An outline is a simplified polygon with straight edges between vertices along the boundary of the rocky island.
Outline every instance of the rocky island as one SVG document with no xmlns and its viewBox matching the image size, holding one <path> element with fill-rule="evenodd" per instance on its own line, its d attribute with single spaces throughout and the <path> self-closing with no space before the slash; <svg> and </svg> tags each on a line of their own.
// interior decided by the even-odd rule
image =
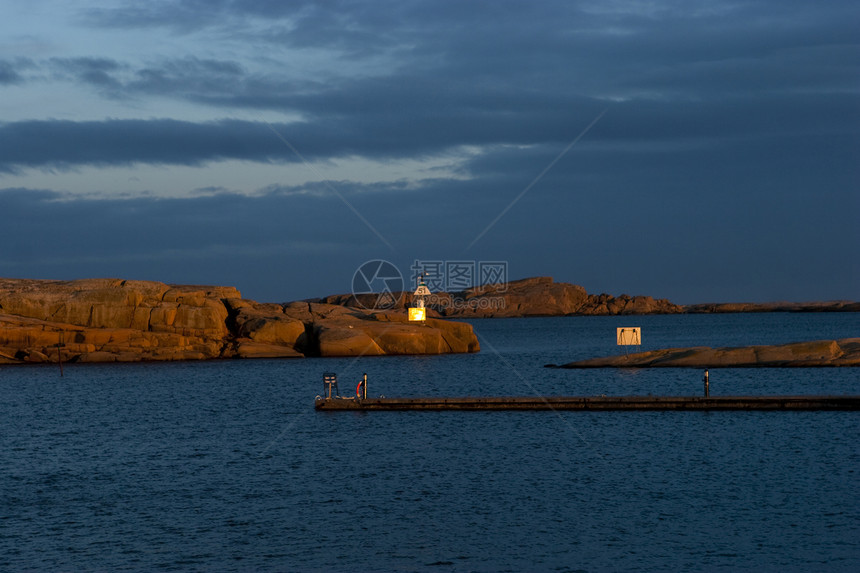
<svg viewBox="0 0 860 573">
<path fill-rule="evenodd" d="M 451 318 L 499 318 L 541 316 L 641 315 L 648 314 L 675 314 L 684 312 L 684 307 L 672 303 L 665 299 L 655 299 L 650 296 L 631 296 L 624 294 L 617 296 L 588 294 L 582 286 L 562 282 L 558 283 L 551 277 L 534 277 L 509 282 L 475 287 L 463 291 L 434 293 L 425 300 L 431 316 Z M 358 308 L 371 307 L 377 302 L 378 294 L 340 294 L 312 300 L 316 302 Z M 405 308 L 413 303 L 413 296 L 411 292 L 394 293 L 398 308 Z"/>
<path fill-rule="evenodd" d="M 860 366 L 860 337 L 847 339 L 801 342 L 779 345 L 764 345 L 720 348 L 700 347 L 665 349 L 577 361 L 558 366 L 562 368 L 630 368 L 663 367 L 715 368 L 726 367 L 787 367 Z"/>
<path fill-rule="evenodd" d="M 792 312 L 859 311 L 860 302 L 746 304 L 742 303 L 703 304 L 684 306 L 649 296 L 588 294 L 582 286 L 555 281 L 550 277 L 535 277 L 499 284 L 486 285 L 455 292 L 436 292 L 426 299 L 429 317 L 425 323 L 409 323 L 405 309 L 415 301 L 410 292 L 392 293 L 395 302 L 389 310 L 375 310 L 379 294 L 345 294 L 281 304 L 245 300 L 234 287 L 165 284 L 160 282 L 113 279 L 90 279 L 70 281 L 0 279 L 0 364 L 12 364 L 63 361 L 89 362 L 186 360 L 230 358 L 466 353 L 480 350 L 471 325 L 449 319 L 548 316 L 588 316 L 777 311 Z M 702 365 L 751 355 L 738 349 L 674 349 L 598 360 L 626 360 L 622 366 Z M 843 341 L 828 341 L 845 353 Z M 850 359 L 833 355 L 830 359 L 841 364 Z"/>
<path fill-rule="evenodd" d="M 281 304 L 260 303 L 243 298 L 234 287 L 179 285 L 168 285 L 160 282 L 113 279 L 92 279 L 67 281 L 0 279 L 0 364 L 55 362 L 116 362 L 188 360 L 232 358 L 464 353 L 479 351 L 478 342 L 470 324 L 428 318 L 425 324 L 408 322 L 404 312 L 383 312 L 321 303 L 297 302 Z"/>
<path fill-rule="evenodd" d="M 450 318 L 497 318 L 547 316 L 595 316 L 758 312 L 860 312 L 860 302 L 842 301 L 795 303 L 791 302 L 771 303 L 710 303 L 687 305 L 676 304 L 666 299 L 640 295 L 631 296 L 626 294 L 615 296 L 606 293 L 590 294 L 581 286 L 569 283 L 555 282 L 552 277 L 534 277 L 509 282 L 473 287 L 462 291 L 434 293 L 425 300 L 431 316 Z M 357 308 L 372 308 L 377 302 L 378 294 L 339 294 L 311 300 L 315 302 Z M 413 295 L 409 292 L 393 293 L 397 308 L 405 308 L 413 303 Z"/>
</svg>

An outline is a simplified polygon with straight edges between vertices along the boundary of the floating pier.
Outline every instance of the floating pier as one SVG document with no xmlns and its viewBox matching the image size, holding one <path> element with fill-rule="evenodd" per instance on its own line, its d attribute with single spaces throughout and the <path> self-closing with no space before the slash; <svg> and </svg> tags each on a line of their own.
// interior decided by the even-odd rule
<svg viewBox="0 0 860 573">
<path fill-rule="evenodd" d="M 349 398 L 330 396 L 315 399 L 315 409 L 326 411 L 393 411 L 416 410 L 426 411 L 453 410 L 563 410 L 590 411 L 654 411 L 677 410 L 722 411 L 731 410 L 790 411 L 841 410 L 855 411 L 860 409 L 860 396 L 716 396 L 700 397 L 688 396 L 666 397 L 659 396 L 581 397 L 554 396 L 548 397 L 473 397 Z"/>
</svg>

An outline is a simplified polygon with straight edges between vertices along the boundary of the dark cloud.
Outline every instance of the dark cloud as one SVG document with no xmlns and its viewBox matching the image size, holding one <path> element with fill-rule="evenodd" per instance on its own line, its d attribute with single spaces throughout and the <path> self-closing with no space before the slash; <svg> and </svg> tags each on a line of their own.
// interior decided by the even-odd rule
<svg viewBox="0 0 860 573">
<path fill-rule="evenodd" d="M 20 122 L 0 124 L 0 171 L 12 171 L 20 167 L 71 167 L 77 165 L 125 165 L 137 163 L 199 165 L 205 162 L 223 159 L 247 159 L 257 161 L 296 161 L 296 157 L 272 132 L 266 124 L 229 120 L 207 123 L 195 123 L 164 119 L 160 120 L 112 120 L 96 122 L 80 122 L 53 120 Z"/>
<path fill-rule="evenodd" d="M 116 8 L 88 8 L 81 15 L 82 21 L 91 25 L 110 28 L 140 28 L 163 27 L 185 33 L 224 22 L 225 10 L 230 2 L 222 0 L 182 0 L 178 1 L 166 0 L 153 0 L 145 3 L 128 2 Z"/>
<path fill-rule="evenodd" d="M 360 3 L 184 2 L 133 4 L 88 13 L 89 23 L 113 27 L 181 27 L 247 41 L 248 48 L 277 64 L 269 50 L 320 48 L 330 50 L 329 60 L 352 70 L 383 54 L 380 71 L 352 74 L 283 74 L 276 64 L 270 74 L 253 71 L 240 60 L 186 56 L 134 64 L 99 58 L 53 60 L 69 76 L 113 97 L 167 97 L 226 110 L 277 110 L 303 117 L 302 122 L 279 127 L 304 155 L 314 158 L 352 156 L 379 158 L 434 155 L 460 146 L 553 145 L 568 142 L 594 117 L 609 105 L 609 114 L 589 136 L 589 141 L 718 144 L 732 138 L 856 133 L 858 124 L 856 25 L 860 19 L 854 3 L 830 3 L 827 10 L 803 4 L 760 2 L 712 7 L 670 2 L 646 5 L 562 2 L 507 4 L 471 2 L 391 3 L 381 8 Z M 149 163 L 197 164 L 226 157 L 261 161 L 288 160 L 278 142 L 254 123 L 224 122 L 205 124 L 155 120 L 149 122 L 55 123 L 6 124 L 2 130 L 19 134 L 25 145 L 2 155 L 5 170 L 18 165 Z M 37 157 L 32 131 L 44 145 L 44 158 Z M 71 138 L 81 142 L 80 149 L 62 152 Z M 5 75 L 17 82 L 14 69 Z"/>
<path fill-rule="evenodd" d="M 0 85 L 8 85 L 21 84 L 27 81 L 27 73 L 38 67 L 36 63 L 29 58 L 21 57 L 11 59 L 0 59 Z"/>
<path fill-rule="evenodd" d="M 299 160 L 281 138 L 287 139 L 308 159 L 324 159 L 348 156 L 375 158 L 412 157 L 439 153 L 453 146 L 468 144 L 482 145 L 498 142 L 529 142 L 546 137 L 561 140 L 585 124 L 582 113 L 567 131 L 558 124 L 558 117 L 512 117 L 505 121 L 495 121 L 491 115 L 480 117 L 453 116 L 444 118 L 421 116 L 402 121 L 395 117 L 373 117 L 357 116 L 350 121 L 336 119 L 275 125 L 237 120 L 197 123 L 165 119 L 153 120 L 110 120 L 94 122 L 78 122 L 55 120 L 13 122 L 0 125 L 0 170 L 11 171 L 19 167 L 70 167 L 76 165 L 121 165 L 139 163 L 193 165 L 224 159 L 238 159 L 265 162 Z"/>
<path fill-rule="evenodd" d="M 384 8 L 357 3 L 200 2 L 192 1 L 133 4 L 88 13 L 89 22 L 102 26 L 213 29 L 234 41 L 246 39 L 248 48 L 277 63 L 268 50 L 320 48 L 330 50 L 330 63 L 356 59 L 359 66 L 384 53 L 382 70 L 361 74 L 283 74 L 276 64 L 270 74 L 254 71 L 238 60 L 185 56 L 135 64 L 103 58 L 52 59 L 53 68 L 112 97 L 167 97 L 226 110 L 277 110 L 303 117 L 303 122 L 283 127 L 305 155 L 318 158 L 351 155 L 374 158 L 433 155 L 462 145 L 539 145 L 566 142 L 608 105 L 610 112 L 588 139 L 685 142 L 804 133 L 808 135 L 855 132 L 858 126 L 856 25 L 860 19 L 853 3 L 833 3 L 825 11 L 816 6 L 765 2 L 709 7 L 670 2 L 649 5 L 561 2 L 506 4 L 473 2 L 390 3 Z M 225 157 L 267 161 L 282 157 L 255 125 L 236 122 L 200 124 L 154 120 L 148 123 L 56 124 L 56 139 L 49 124 L 4 125 L 22 132 L 25 150 L 3 155 L 6 170 L 15 164 L 148 162 L 194 164 Z M 65 143 L 71 131 L 84 147 L 75 154 L 57 152 L 51 138 Z M 37 160 L 26 134 L 35 130 L 45 144 L 45 159 Z M 144 149 L 147 142 L 162 146 L 169 153 Z M 20 81 L 20 74 L 10 67 L 7 81 Z M 181 146 L 168 143 L 181 130 Z"/>
<path fill-rule="evenodd" d="M 263 2 L 243 1 L 202 3 L 193 1 L 136 4 L 90 13 L 93 22 L 103 26 L 146 27 L 155 26 L 223 30 L 224 22 L 230 22 L 229 38 L 244 38 L 251 46 L 304 49 L 313 48 L 331 51 L 331 56 L 354 60 L 390 54 L 392 76 L 416 76 L 508 87 L 525 84 L 535 90 L 576 89 L 582 95 L 598 96 L 597 90 L 629 88 L 649 89 L 649 75 L 658 86 L 661 78 L 689 78 L 684 93 L 702 95 L 711 71 L 739 66 L 739 72 L 724 79 L 756 81 L 773 66 L 788 62 L 794 71 L 793 84 L 803 83 L 816 73 L 822 58 L 804 58 L 804 51 L 834 47 L 856 47 L 856 27 L 860 14 L 854 2 L 832 2 L 824 9 L 817 5 L 799 2 L 748 2 L 733 5 L 697 6 L 686 2 L 634 3 L 549 2 L 533 3 L 462 2 L 392 2 L 368 4 L 352 2 Z M 856 49 L 834 56 L 856 70 Z M 629 86 L 629 78 L 639 78 L 646 83 Z M 835 80 L 845 82 L 841 72 Z"/>
<path fill-rule="evenodd" d="M 131 80 L 124 87 L 124 91 L 130 94 L 144 93 L 158 95 L 168 95 L 173 97 L 202 100 L 204 94 L 213 94 L 229 92 L 241 87 L 247 80 L 242 66 L 234 61 L 229 61 L 187 57 L 179 59 L 172 59 L 138 69 Z"/>
<path fill-rule="evenodd" d="M 855 25 L 860 17 L 850 5 L 825 11 L 813 7 L 794 9 L 792 13 L 769 4 L 750 4 L 705 17 L 690 14 L 690 10 L 664 11 L 657 15 L 628 13 L 593 14 L 572 3 L 551 3 L 506 5 L 411 3 L 386 10 L 366 10 L 353 2 L 334 10 L 327 3 L 308 6 L 230 3 L 218 5 L 212 10 L 229 14 L 239 22 L 250 14 L 289 19 L 288 23 L 276 24 L 269 30 L 239 25 L 229 31 L 231 39 L 243 38 L 261 50 L 312 47 L 332 50 L 328 58 L 367 59 L 384 52 L 390 55 L 385 73 L 357 79 L 329 77 L 321 71 L 318 78 L 306 77 L 301 81 L 239 74 L 241 70 L 206 69 L 190 59 L 144 67 L 125 89 L 170 95 L 223 106 L 315 111 L 314 101 L 332 115 L 364 111 L 373 102 L 397 104 L 393 111 L 421 106 L 433 113 L 454 103 L 461 109 L 482 109 L 499 101 L 515 105 L 514 111 L 529 109 L 545 100 L 615 97 L 680 100 L 714 100 L 730 94 L 771 93 L 782 90 L 823 91 L 857 89 Z M 176 19 L 172 10 L 165 13 L 165 23 Z M 191 14 L 194 3 L 185 6 Z"/>
<path fill-rule="evenodd" d="M 52 58 L 48 63 L 53 72 L 62 77 L 69 77 L 82 83 L 87 84 L 103 89 L 118 89 L 122 83 L 114 75 L 125 67 L 118 61 L 107 58 L 79 57 L 77 58 Z"/>
<path fill-rule="evenodd" d="M 543 103 L 520 113 L 510 113 L 502 103 L 491 104 L 483 112 L 452 109 L 447 113 L 429 113 L 416 108 L 403 114 L 383 112 L 390 100 L 372 104 L 380 108 L 342 117 L 321 118 L 289 124 L 270 124 L 235 120 L 198 123 L 166 119 L 81 122 L 50 120 L 0 124 L 0 170 L 11 171 L 19 167 L 67 167 L 77 165 L 111 165 L 140 163 L 196 165 L 228 158 L 263 162 L 298 161 L 292 150 L 280 138 L 286 139 L 310 160 L 354 156 L 375 159 L 416 157 L 439 154 L 463 145 L 489 146 L 486 154 L 475 161 L 476 166 L 492 161 L 499 145 L 548 145 L 560 149 L 575 137 L 602 111 L 600 102 L 582 101 L 568 107 L 541 97 Z M 826 135 L 856 141 L 860 111 L 853 96 L 845 94 L 818 96 L 790 94 L 767 99 L 739 98 L 715 102 L 628 102 L 609 105 L 607 115 L 591 130 L 581 146 L 595 146 L 608 156 L 633 150 L 647 158 L 655 149 L 682 150 L 689 146 L 709 147 L 751 138 L 806 137 L 810 143 L 809 152 L 815 153 L 814 143 Z M 338 104 L 321 97 L 314 105 L 321 117 L 328 102 L 334 110 Z M 768 149 L 759 148 L 760 157 L 767 159 Z M 361 106 L 362 94 L 356 94 L 356 106 Z"/>
<path fill-rule="evenodd" d="M 18 73 L 13 64 L 7 61 L 0 61 L 0 85 L 6 85 L 18 83 L 22 80 L 21 75 Z"/>
<path fill-rule="evenodd" d="M 188 199 L 75 200 L 50 190 L 0 189 L 0 205 L 7 235 L 28 239 L 0 244 L 0 275 L 51 278 L 115 276 L 173 282 L 231 284 L 252 298 L 275 301 L 348 291 L 353 272 L 363 261 L 380 258 L 393 261 L 405 275 L 413 260 L 507 261 L 511 278 L 550 274 L 561 280 L 584 285 L 589 291 L 666 296 L 678 302 L 749 299 L 780 300 L 851 298 L 857 291 L 860 267 L 849 246 L 860 244 L 855 218 L 860 205 L 856 194 L 820 194 L 816 188 L 764 190 L 741 172 L 728 177 L 692 180 L 667 176 L 656 185 L 628 188 L 631 181 L 571 183 L 571 178 L 547 178 L 532 190 L 470 249 L 466 247 L 524 188 L 506 177 L 466 181 L 428 179 L 406 193 L 402 184 L 358 184 L 346 182 L 271 188 L 255 198 L 226 193 Z M 372 230 L 351 211 L 362 213 Z M 724 158 L 714 158 L 715 174 Z M 377 237 L 378 232 L 394 249 L 390 249 Z"/>
</svg>

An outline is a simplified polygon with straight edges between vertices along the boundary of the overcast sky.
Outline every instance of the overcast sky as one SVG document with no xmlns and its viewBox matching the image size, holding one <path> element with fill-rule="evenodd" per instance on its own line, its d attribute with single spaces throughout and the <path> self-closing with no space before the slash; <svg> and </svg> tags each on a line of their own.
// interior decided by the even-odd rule
<svg viewBox="0 0 860 573">
<path fill-rule="evenodd" d="M 398 266 L 408 282 L 412 261 L 506 262 L 509 279 L 541 275 L 581 285 L 590 293 L 653 295 L 679 302 L 860 299 L 860 5 L 854 0 L 827 2 L 564 1 L 520 2 L 280 2 L 188 0 L 139 2 L 0 1 L 0 276 L 61 279 L 108 277 L 236 286 L 249 299 L 283 301 L 350 291 L 354 272 L 366 260 L 386 259 Z"/>
</svg>

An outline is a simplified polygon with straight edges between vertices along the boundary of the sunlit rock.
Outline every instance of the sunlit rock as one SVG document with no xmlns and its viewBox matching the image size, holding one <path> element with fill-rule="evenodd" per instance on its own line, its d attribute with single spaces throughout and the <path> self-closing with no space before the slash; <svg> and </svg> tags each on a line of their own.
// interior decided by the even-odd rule
<svg viewBox="0 0 860 573">
<path fill-rule="evenodd" d="M 242 299 L 239 291 L 231 287 L 188 285 L 167 285 L 159 282 L 92 279 L 73 281 L 51 281 L 0 279 L 0 364 L 55 362 L 109 362 L 194 360 L 224 358 L 283 358 L 309 355 L 346 356 L 397 354 L 431 354 L 478 351 L 477 341 L 470 325 L 430 320 L 422 324 L 408 323 L 404 312 L 390 314 L 319 303 L 266 304 Z"/>
<path fill-rule="evenodd" d="M 761 345 L 741 347 L 712 348 L 708 347 L 674 348 L 583 360 L 564 364 L 560 368 L 602 368 L 606 367 L 623 368 L 667 367 L 713 368 L 728 367 L 808 367 L 831 366 L 860 366 L 860 337 L 836 340 L 809 341 L 778 345 Z"/>
</svg>

